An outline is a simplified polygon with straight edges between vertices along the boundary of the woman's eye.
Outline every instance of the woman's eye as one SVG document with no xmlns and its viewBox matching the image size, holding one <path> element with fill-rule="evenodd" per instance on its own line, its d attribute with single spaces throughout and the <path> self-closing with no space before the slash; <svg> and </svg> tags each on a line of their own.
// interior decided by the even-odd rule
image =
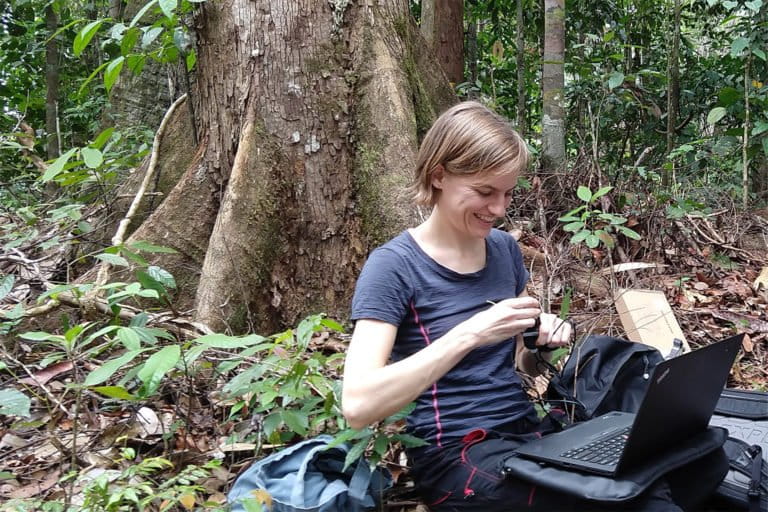
<svg viewBox="0 0 768 512">
<path fill-rule="evenodd" d="M 491 192 L 489 191 L 481 190 L 477 190 L 478 194 L 484 197 L 487 197 L 491 195 Z"/>
</svg>

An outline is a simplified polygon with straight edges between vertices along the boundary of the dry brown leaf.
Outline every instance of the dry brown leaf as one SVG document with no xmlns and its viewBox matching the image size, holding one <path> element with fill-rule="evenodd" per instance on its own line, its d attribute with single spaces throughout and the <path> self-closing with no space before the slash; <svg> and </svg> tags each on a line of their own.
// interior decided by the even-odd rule
<svg viewBox="0 0 768 512">
<path fill-rule="evenodd" d="M 265 490 L 261 489 L 255 489 L 250 493 L 257 501 L 271 509 L 272 505 L 272 498 L 269 492 Z"/>
<path fill-rule="evenodd" d="M 768 322 L 762 320 L 750 315 L 728 311 L 722 311 L 714 310 L 710 312 L 713 317 L 724 320 L 729 321 L 734 323 L 737 329 L 741 330 L 745 330 L 752 333 L 757 332 L 768 332 Z"/>
<path fill-rule="evenodd" d="M 34 379 L 31 377 L 24 378 L 19 381 L 21 384 L 41 386 L 45 384 L 53 378 L 72 369 L 74 364 L 70 361 L 65 361 L 49 366 L 46 368 L 34 373 Z"/>
<path fill-rule="evenodd" d="M 179 499 L 180 504 L 187 510 L 193 510 L 195 506 L 196 498 L 195 494 L 184 494 Z"/>
<path fill-rule="evenodd" d="M 768 291 L 768 265 L 761 270 L 759 276 L 754 280 L 753 287 L 755 291 L 759 291 L 762 288 Z"/>
<path fill-rule="evenodd" d="M 724 278 L 722 282 L 722 287 L 728 291 L 728 292 L 741 298 L 752 296 L 752 290 L 749 285 L 736 276 L 732 275 Z"/>
<path fill-rule="evenodd" d="M 207 499 L 207 501 L 216 503 L 222 505 L 227 502 L 227 496 L 222 493 L 217 493 L 210 495 Z"/>
<path fill-rule="evenodd" d="M 58 483 L 60 472 L 61 471 L 55 470 L 40 480 L 26 485 L 12 491 L 7 495 L 9 498 L 22 499 L 29 498 L 40 494 L 48 490 Z"/>
<path fill-rule="evenodd" d="M 752 341 L 749 335 L 745 334 L 743 339 L 742 342 L 742 346 L 745 352 L 750 353 L 753 351 L 754 346 Z"/>
</svg>

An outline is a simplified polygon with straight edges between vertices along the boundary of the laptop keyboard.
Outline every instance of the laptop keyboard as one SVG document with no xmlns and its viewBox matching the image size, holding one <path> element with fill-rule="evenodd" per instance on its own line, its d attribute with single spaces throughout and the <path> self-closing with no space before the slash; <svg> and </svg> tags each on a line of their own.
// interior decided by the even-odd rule
<svg viewBox="0 0 768 512">
<path fill-rule="evenodd" d="M 604 438 L 600 439 L 579 447 L 564 452 L 560 456 L 566 458 L 603 465 L 613 465 L 617 464 L 624 448 L 631 427 L 628 426 Z"/>
</svg>

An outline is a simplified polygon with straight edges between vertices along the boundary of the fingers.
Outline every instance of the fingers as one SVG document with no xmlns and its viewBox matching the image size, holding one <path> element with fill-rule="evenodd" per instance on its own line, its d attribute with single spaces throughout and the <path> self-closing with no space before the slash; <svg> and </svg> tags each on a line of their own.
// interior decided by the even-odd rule
<svg viewBox="0 0 768 512">
<path fill-rule="evenodd" d="M 494 306 L 503 315 L 507 317 L 511 320 L 522 322 L 523 330 L 533 326 L 536 319 L 542 314 L 538 300 L 531 297 L 520 297 L 516 298 L 506 299 L 499 302 Z"/>
<path fill-rule="evenodd" d="M 541 346 L 546 345 L 554 347 L 564 346 L 569 344 L 573 333 L 572 327 L 570 323 L 559 318 L 552 314 L 542 313 L 540 317 L 541 324 L 539 330 L 539 335 L 536 344 Z"/>
</svg>

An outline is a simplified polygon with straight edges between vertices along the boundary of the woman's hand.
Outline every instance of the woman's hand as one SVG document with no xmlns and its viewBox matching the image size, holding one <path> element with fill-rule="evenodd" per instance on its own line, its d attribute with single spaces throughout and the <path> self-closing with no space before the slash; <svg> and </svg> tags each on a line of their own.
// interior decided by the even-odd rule
<svg viewBox="0 0 768 512">
<path fill-rule="evenodd" d="M 508 339 L 513 338 L 535 324 L 535 320 L 542 314 L 538 300 L 531 297 L 524 296 L 500 301 L 487 309 L 474 315 L 467 320 L 457 325 L 449 332 L 467 334 L 474 337 L 476 346 L 490 345 Z"/>
<path fill-rule="evenodd" d="M 573 332 L 572 326 L 569 322 L 560 319 L 557 315 L 545 313 L 541 313 L 540 320 L 539 335 L 536 342 L 536 346 L 546 346 L 550 348 L 555 348 L 569 345 Z"/>
</svg>

